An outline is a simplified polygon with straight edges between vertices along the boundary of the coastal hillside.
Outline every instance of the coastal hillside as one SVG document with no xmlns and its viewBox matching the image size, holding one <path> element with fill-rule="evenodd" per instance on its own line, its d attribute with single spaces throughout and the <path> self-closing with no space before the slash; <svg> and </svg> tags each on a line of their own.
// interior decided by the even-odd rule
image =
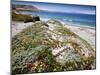
<svg viewBox="0 0 100 75">
<path fill-rule="evenodd" d="M 23 11 L 38 11 L 40 10 L 36 7 L 31 5 L 24 5 L 16 4 L 12 4 L 12 10 Z"/>
<path fill-rule="evenodd" d="M 26 28 L 25 28 L 18 33 L 14 36 L 12 38 L 12 73 L 15 74 L 31 73 L 42 72 L 54 72 L 61 71 L 78 70 L 82 70 L 95 69 L 95 50 L 91 47 L 90 43 L 89 43 L 78 35 L 73 32 L 69 29 L 63 24 L 60 21 L 53 19 L 46 21 L 37 21 L 35 22 L 31 25 Z"/>
</svg>

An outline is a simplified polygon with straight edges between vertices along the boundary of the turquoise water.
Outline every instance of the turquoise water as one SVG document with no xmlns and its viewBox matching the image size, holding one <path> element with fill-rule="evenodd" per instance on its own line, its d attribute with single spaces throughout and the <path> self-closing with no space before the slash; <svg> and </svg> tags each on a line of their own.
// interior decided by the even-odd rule
<svg viewBox="0 0 100 75">
<path fill-rule="evenodd" d="M 25 14 L 34 15 L 32 16 L 37 15 L 41 17 L 39 18 L 46 19 L 56 19 L 61 21 L 65 23 L 66 24 L 79 25 L 83 25 L 93 27 L 95 27 L 96 23 L 96 15 L 88 14 L 81 14 L 71 13 L 67 13 L 53 12 L 42 11 L 36 12 L 26 11 L 22 11 L 19 13 Z"/>
</svg>

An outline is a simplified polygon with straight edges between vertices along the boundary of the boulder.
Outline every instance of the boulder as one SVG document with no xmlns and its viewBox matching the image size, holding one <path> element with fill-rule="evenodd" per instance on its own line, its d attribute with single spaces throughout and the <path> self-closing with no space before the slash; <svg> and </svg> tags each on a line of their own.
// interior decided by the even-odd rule
<svg viewBox="0 0 100 75">
<path fill-rule="evenodd" d="M 36 21 L 40 21 L 40 17 L 38 16 L 33 16 L 33 21 L 35 22 Z"/>
<path fill-rule="evenodd" d="M 33 16 L 32 19 L 25 19 L 24 23 L 31 22 L 33 22 L 40 21 L 40 17 L 38 16 Z"/>
</svg>

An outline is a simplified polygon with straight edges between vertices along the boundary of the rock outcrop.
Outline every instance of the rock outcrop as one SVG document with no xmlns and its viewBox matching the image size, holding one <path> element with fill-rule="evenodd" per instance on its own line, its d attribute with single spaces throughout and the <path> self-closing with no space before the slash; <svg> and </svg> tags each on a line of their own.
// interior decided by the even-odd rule
<svg viewBox="0 0 100 75">
<path fill-rule="evenodd" d="M 32 19 L 27 19 L 27 17 L 24 21 L 24 23 L 31 22 L 33 22 L 40 21 L 40 17 L 38 16 L 33 16 Z"/>
<path fill-rule="evenodd" d="M 40 21 L 40 17 L 38 16 L 33 16 L 22 14 L 18 13 L 17 11 L 13 11 L 12 14 L 12 20 L 15 21 L 20 21 L 25 23 L 29 22 L 33 22 Z"/>
</svg>

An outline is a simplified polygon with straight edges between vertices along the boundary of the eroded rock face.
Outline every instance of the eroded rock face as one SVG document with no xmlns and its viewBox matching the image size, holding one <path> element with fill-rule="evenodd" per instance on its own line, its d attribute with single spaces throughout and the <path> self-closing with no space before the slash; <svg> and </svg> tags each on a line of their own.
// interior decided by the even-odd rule
<svg viewBox="0 0 100 75">
<path fill-rule="evenodd" d="M 25 29 L 21 32 L 14 36 L 12 40 L 12 72 L 13 74 L 18 73 L 16 74 L 23 73 L 27 73 L 44 72 L 60 71 L 75 70 L 92 69 L 96 68 L 95 67 L 95 53 L 93 49 L 89 43 L 82 38 L 77 35 L 73 32 L 68 29 L 69 28 L 64 27 L 64 25 L 58 21 L 54 20 L 50 20 L 46 22 L 39 21 Z M 39 20 L 39 18 L 36 19 Z"/>
</svg>

